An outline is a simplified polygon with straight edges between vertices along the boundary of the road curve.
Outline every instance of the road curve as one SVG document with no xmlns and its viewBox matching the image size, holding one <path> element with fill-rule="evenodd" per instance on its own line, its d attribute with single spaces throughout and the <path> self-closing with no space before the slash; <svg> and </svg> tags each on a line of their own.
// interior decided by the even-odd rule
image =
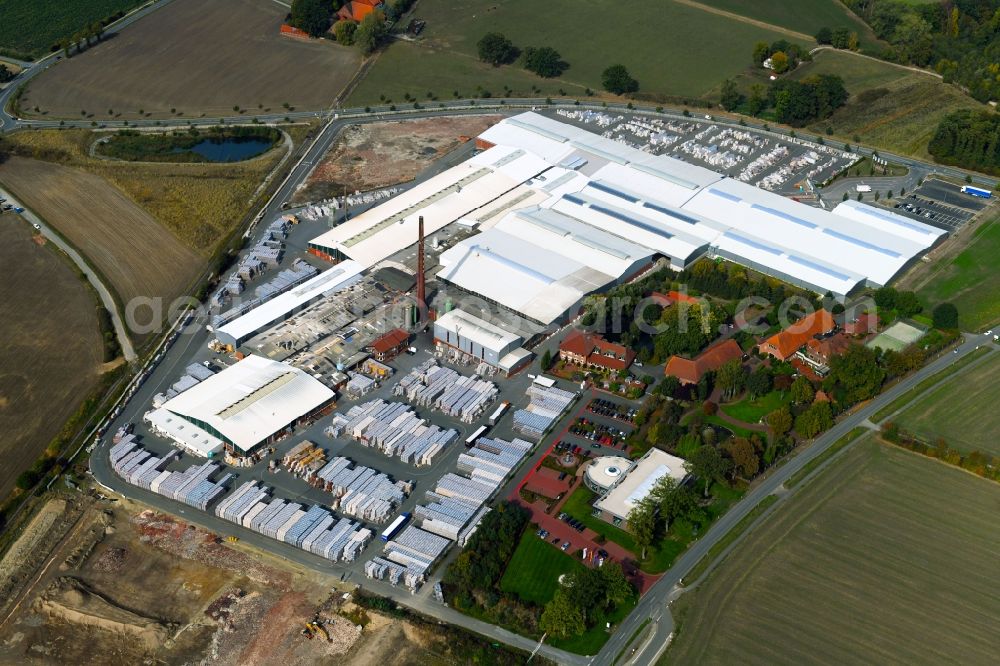
<svg viewBox="0 0 1000 666">
<path fill-rule="evenodd" d="M 8 202 L 25 210 L 19 214 L 37 228 L 44 237 L 62 250 L 85 276 L 96 291 L 111 317 L 119 344 L 126 362 L 133 363 L 137 358 L 133 345 L 129 337 L 117 305 L 108 286 L 104 284 L 100 276 L 95 272 L 74 247 L 67 242 L 32 211 L 24 206 L 15 196 L 5 189 L 0 188 L 0 194 L 9 200 Z"/>
</svg>

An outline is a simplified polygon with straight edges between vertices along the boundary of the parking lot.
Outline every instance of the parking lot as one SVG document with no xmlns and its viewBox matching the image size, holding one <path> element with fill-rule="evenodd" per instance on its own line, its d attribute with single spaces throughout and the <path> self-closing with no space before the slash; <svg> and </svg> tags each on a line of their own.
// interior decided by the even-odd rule
<svg viewBox="0 0 1000 666">
<path fill-rule="evenodd" d="M 895 212 L 951 232 L 958 230 L 989 205 L 989 200 L 962 193 L 959 186 L 937 179 L 929 178 L 914 191 L 898 201 L 894 206 Z"/>
<path fill-rule="evenodd" d="M 805 181 L 822 182 L 854 163 L 860 157 L 831 147 L 789 137 L 777 137 L 747 128 L 737 128 L 718 125 L 702 114 L 682 119 L 668 119 L 638 114 L 625 114 L 594 111 L 558 110 L 553 112 L 560 121 L 568 122 L 652 154 L 666 155 L 725 174 L 764 189 L 787 195 L 806 194 L 807 188 Z"/>
</svg>

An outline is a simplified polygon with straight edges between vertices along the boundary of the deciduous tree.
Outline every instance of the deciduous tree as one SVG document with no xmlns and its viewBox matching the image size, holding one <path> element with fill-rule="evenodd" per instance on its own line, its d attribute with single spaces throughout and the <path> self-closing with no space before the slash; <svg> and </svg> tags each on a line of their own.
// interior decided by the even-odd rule
<svg viewBox="0 0 1000 666">
<path fill-rule="evenodd" d="M 585 618 L 582 610 L 571 601 L 565 589 L 559 589 L 545 607 L 539 620 L 539 626 L 543 631 L 560 638 L 568 638 L 582 633 L 585 628 Z"/>
<path fill-rule="evenodd" d="M 619 95 L 638 91 L 639 87 L 639 82 L 632 77 L 624 65 L 616 64 L 606 68 L 602 74 L 602 84 L 605 90 Z"/>
<path fill-rule="evenodd" d="M 703 446 L 696 450 L 694 454 L 685 464 L 685 469 L 700 479 L 704 485 L 704 498 L 708 497 L 712 481 L 721 481 L 727 473 L 731 464 L 730 461 L 726 460 L 714 446 Z"/>
<path fill-rule="evenodd" d="M 496 66 L 509 63 L 516 59 L 517 55 L 517 50 L 512 41 L 502 34 L 495 32 L 490 32 L 483 36 L 477 44 L 478 55 L 480 60 Z"/>
</svg>

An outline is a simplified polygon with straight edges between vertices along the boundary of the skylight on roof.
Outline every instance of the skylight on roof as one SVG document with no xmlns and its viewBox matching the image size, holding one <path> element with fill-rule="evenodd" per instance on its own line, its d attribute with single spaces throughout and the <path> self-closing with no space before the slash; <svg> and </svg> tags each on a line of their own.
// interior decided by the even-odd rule
<svg viewBox="0 0 1000 666">
<path fill-rule="evenodd" d="M 643 207 L 650 209 L 690 224 L 696 224 L 700 221 L 698 219 L 681 213 L 656 204 L 647 201 L 643 203 Z"/>
<path fill-rule="evenodd" d="M 751 240 L 733 232 L 727 230 L 722 235 L 726 237 L 753 248 L 767 252 L 776 256 L 779 256 L 783 253 L 777 249 L 756 241 Z"/>
<path fill-rule="evenodd" d="M 721 198 L 734 202 L 738 203 L 742 201 L 741 197 L 713 188 L 709 188 L 708 191 L 712 194 Z"/>
<path fill-rule="evenodd" d="M 824 228 L 823 233 L 866 249 L 872 250 L 893 258 L 900 258 L 900 253 L 884 248 L 868 242 L 839 232 L 829 228 Z"/>
<path fill-rule="evenodd" d="M 753 204 L 750 208 L 755 209 L 804 227 L 814 229 L 818 227 L 818 225 L 782 211 L 758 204 Z"/>
<path fill-rule="evenodd" d="M 849 281 L 851 278 L 847 275 L 830 268 L 821 265 L 811 261 L 792 255 L 788 255 L 788 259 L 794 263 L 801 265 L 835 278 L 842 281 Z"/>
</svg>

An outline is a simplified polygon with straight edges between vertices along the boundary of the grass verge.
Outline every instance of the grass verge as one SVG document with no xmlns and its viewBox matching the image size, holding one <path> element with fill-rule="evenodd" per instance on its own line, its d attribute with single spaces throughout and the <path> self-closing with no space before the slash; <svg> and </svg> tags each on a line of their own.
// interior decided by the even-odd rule
<svg viewBox="0 0 1000 666">
<path fill-rule="evenodd" d="M 789 489 L 794 487 L 821 465 L 849 444 L 870 430 L 866 428 L 862 427 L 856 427 L 840 438 L 820 454 L 808 462 L 797 472 L 790 477 L 783 485 Z"/>
<path fill-rule="evenodd" d="M 695 565 L 685 577 L 693 582 L 697 581 L 708 569 L 728 546 L 734 542 L 772 505 L 779 499 L 774 495 L 768 495 L 760 502 L 707 552 Z"/>
</svg>

